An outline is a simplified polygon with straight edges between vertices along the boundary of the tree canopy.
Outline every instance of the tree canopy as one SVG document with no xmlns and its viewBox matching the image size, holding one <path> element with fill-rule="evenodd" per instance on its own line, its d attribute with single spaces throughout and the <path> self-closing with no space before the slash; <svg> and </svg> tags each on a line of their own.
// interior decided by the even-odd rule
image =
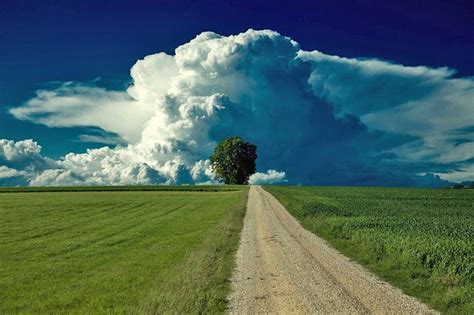
<svg viewBox="0 0 474 315">
<path fill-rule="evenodd" d="M 250 176 L 256 172 L 256 161 L 257 157 L 256 150 L 257 149 L 256 145 L 246 142 L 241 137 L 230 137 L 221 141 L 216 147 L 210 158 L 213 170 L 219 180 L 224 182 L 226 184 L 247 184 Z"/>
</svg>

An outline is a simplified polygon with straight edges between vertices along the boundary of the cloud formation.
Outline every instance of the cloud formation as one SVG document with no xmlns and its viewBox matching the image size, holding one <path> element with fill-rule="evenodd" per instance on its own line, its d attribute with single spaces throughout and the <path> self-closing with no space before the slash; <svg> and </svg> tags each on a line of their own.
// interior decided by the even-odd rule
<svg viewBox="0 0 474 315">
<path fill-rule="evenodd" d="M 189 42 L 177 48 L 174 55 L 154 54 L 136 62 L 131 70 L 132 84 L 126 91 L 111 91 L 88 84 L 64 83 L 52 89 L 38 91 L 36 97 L 10 111 L 16 118 L 55 127 L 76 126 L 95 127 L 126 141 L 113 148 L 92 149 L 83 154 L 71 153 L 56 162 L 41 156 L 39 145 L 30 140 L 15 142 L 2 139 L 0 151 L 0 165 L 4 166 L 3 173 L 23 172 L 18 178 L 31 185 L 89 185 L 215 183 L 208 158 L 218 141 L 227 136 L 237 135 L 258 145 L 258 172 L 250 180 L 255 183 L 287 182 L 297 184 L 392 185 L 396 186 L 445 185 L 443 179 L 473 179 L 474 81 L 470 78 L 453 78 L 454 71 L 447 68 L 409 67 L 375 59 L 351 59 L 301 50 L 297 42 L 270 30 L 250 31 L 228 37 L 205 31 Z M 11 160 L 11 147 L 25 155 L 23 162 Z M 108 141 L 87 134 L 85 140 Z"/>
<path fill-rule="evenodd" d="M 269 170 L 265 173 L 260 173 L 258 172 L 250 176 L 249 181 L 250 184 L 262 185 L 267 184 L 275 184 L 279 183 L 279 184 L 287 182 L 285 178 L 286 176 L 285 172 L 280 172 L 273 170 Z"/>
</svg>

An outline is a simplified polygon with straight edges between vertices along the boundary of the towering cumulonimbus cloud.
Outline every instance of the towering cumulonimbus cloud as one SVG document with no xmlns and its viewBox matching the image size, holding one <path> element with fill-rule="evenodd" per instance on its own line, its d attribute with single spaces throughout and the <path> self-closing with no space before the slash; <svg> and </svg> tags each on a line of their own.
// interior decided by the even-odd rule
<svg viewBox="0 0 474 315">
<path fill-rule="evenodd" d="M 270 30 L 249 31 L 233 36 L 223 36 L 206 31 L 189 42 L 177 48 L 174 55 L 158 53 L 137 61 L 131 70 L 132 84 L 126 91 L 111 91 L 88 84 L 69 82 L 52 89 L 38 91 L 36 97 L 10 111 L 15 117 L 53 127 L 92 126 L 121 137 L 123 143 L 112 148 L 91 149 L 82 154 L 71 153 L 56 162 L 40 155 L 40 146 L 29 140 L 17 142 L 2 140 L 0 147 L 0 181 L 34 185 L 63 185 L 174 184 L 215 183 L 208 158 L 218 141 L 228 136 L 238 135 L 258 146 L 258 168 L 262 171 L 251 178 L 254 183 L 285 182 L 296 184 L 437 185 L 445 184 L 441 178 L 453 180 L 474 179 L 472 137 L 474 122 L 474 81 L 470 78 L 452 78 L 454 71 L 447 68 L 408 67 L 374 59 L 350 59 L 327 55 L 317 51 L 308 52 L 301 50 L 297 42 Z M 21 148 L 26 145 L 36 149 L 22 151 L 28 158 L 17 164 L 6 156 L 10 146 Z"/>
</svg>

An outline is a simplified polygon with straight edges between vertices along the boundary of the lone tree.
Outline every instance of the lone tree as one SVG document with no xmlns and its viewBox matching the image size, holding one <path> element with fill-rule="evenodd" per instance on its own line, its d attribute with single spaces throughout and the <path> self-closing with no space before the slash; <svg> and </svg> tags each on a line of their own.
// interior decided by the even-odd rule
<svg viewBox="0 0 474 315">
<path fill-rule="evenodd" d="M 227 184 L 247 184 L 250 176 L 256 172 L 256 162 L 257 157 L 256 150 L 256 145 L 246 142 L 239 137 L 230 137 L 221 141 L 216 147 L 210 159 L 212 166 L 217 178 Z"/>
</svg>

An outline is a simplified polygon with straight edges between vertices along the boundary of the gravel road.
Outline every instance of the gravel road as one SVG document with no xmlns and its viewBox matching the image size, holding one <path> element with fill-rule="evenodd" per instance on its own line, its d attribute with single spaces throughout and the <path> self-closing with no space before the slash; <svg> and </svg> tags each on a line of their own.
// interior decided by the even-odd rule
<svg viewBox="0 0 474 315">
<path fill-rule="evenodd" d="M 325 241 L 304 229 L 300 225 L 273 196 L 258 186 L 251 186 L 248 199 L 247 210 L 241 237 L 241 241 L 237 256 L 237 266 L 232 279 L 232 291 L 229 297 L 229 312 L 241 314 L 266 313 L 297 313 L 352 314 L 365 313 L 388 314 L 411 314 L 415 313 L 432 314 L 437 313 L 415 299 L 404 294 L 398 289 L 379 279 L 329 246 Z"/>
</svg>

